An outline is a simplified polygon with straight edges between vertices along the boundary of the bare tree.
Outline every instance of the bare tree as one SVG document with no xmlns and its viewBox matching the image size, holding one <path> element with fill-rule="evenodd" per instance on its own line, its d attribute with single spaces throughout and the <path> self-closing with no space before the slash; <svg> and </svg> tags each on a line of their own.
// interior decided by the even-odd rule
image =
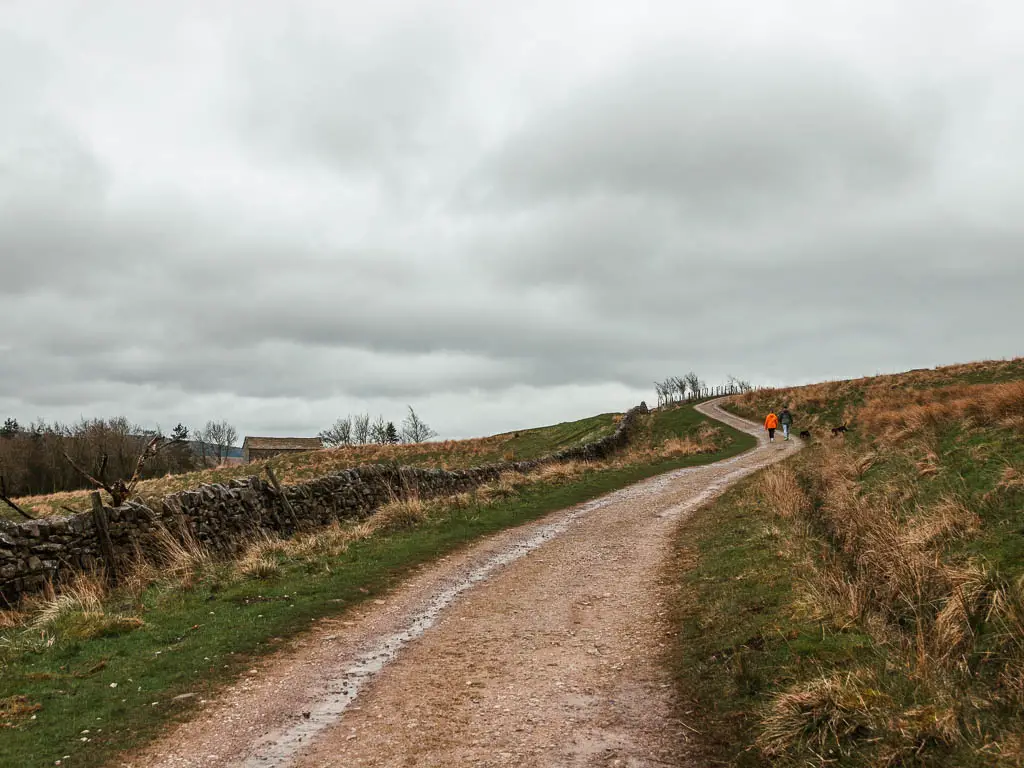
<svg viewBox="0 0 1024 768">
<path fill-rule="evenodd" d="M 673 399 L 681 400 L 685 400 L 687 385 L 685 379 L 678 377 L 671 377 L 668 381 L 671 387 Z"/>
<path fill-rule="evenodd" d="M 206 444 L 214 447 L 219 461 L 223 461 L 228 455 L 229 451 L 237 441 L 237 430 L 225 420 L 218 422 L 210 420 L 200 434 L 200 439 Z"/>
<path fill-rule="evenodd" d="M 654 382 L 654 386 L 656 391 L 657 396 L 658 406 L 660 407 L 666 404 L 668 395 L 666 391 L 664 382 Z"/>
<path fill-rule="evenodd" d="M 752 385 L 749 381 L 740 379 L 729 374 L 728 379 L 728 385 L 730 390 L 741 393 L 749 392 L 753 389 Z"/>
<path fill-rule="evenodd" d="M 320 432 L 318 435 L 323 443 L 329 447 L 335 447 L 352 444 L 353 420 L 351 416 L 337 419 L 333 425 L 327 429 Z"/>
<path fill-rule="evenodd" d="M 695 399 L 699 397 L 701 391 L 704 387 L 704 382 L 701 381 L 696 373 L 690 370 L 683 378 L 686 386 L 689 390 L 691 397 Z"/>
<path fill-rule="evenodd" d="M 93 476 L 80 467 L 68 454 L 64 452 L 64 457 L 69 464 L 86 479 L 96 487 L 105 490 L 111 497 L 113 506 L 119 506 L 134 495 L 135 488 L 140 479 L 145 464 L 159 454 L 162 450 L 171 445 L 175 445 L 179 441 L 172 439 L 168 439 L 160 435 L 155 435 L 149 441 L 143 450 L 138 456 L 133 473 L 127 481 L 121 478 L 116 479 L 110 483 L 105 480 L 105 475 L 108 461 L 105 454 L 102 459 L 97 477 Z"/>
<path fill-rule="evenodd" d="M 437 432 L 419 418 L 411 405 L 408 406 L 408 414 L 402 423 L 401 430 L 401 438 L 404 442 L 411 443 L 418 443 L 426 441 L 437 436 Z"/>
<path fill-rule="evenodd" d="M 365 413 L 354 416 L 352 420 L 352 440 L 354 444 L 365 444 L 369 441 L 370 433 L 370 419 L 369 414 Z"/>
<path fill-rule="evenodd" d="M 383 445 L 389 442 L 389 437 L 387 429 L 387 423 L 382 416 L 378 416 L 370 426 L 369 433 L 369 440 L 371 442 Z"/>
</svg>

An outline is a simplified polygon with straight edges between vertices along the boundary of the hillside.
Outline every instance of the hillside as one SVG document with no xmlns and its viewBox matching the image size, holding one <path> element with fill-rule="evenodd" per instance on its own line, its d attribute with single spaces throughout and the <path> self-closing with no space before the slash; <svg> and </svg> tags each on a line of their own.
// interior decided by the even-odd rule
<svg viewBox="0 0 1024 768">
<path fill-rule="evenodd" d="M 786 404 L 794 415 L 794 429 L 827 430 L 831 427 L 846 423 L 856 428 L 862 415 L 862 407 L 870 401 L 875 406 L 908 402 L 908 397 L 924 403 L 936 397 L 949 397 L 953 387 L 970 387 L 974 385 L 996 384 L 1024 380 L 1024 357 L 1011 360 L 978 362 L 855 379 L 821 383 L 799 387 L 758 390 L 731 398 L 727 409 L 752 420 L 761 421 L 770 408 L 779 409 Z"/>
<path fill-rule="evenodd" d="M 1024 755 L 1024 420 L 1024 359 L 970 364 L 735 396 L 729 409 L 759 422 L 768 410 L 790 406 L 796 431 L 809 429 L 814 436 L 800 456 L 739 486 L 683 527 L 676 552 L 688 566 L 677 580 L 675 670 L 689 707 L 702 704 L 707 758 L 743 765 L 1020 765 Z M 834 436 L 829 428 L 845 423 L 850 431 Z"/>
<path fill-rule="evenodd" d="M 534 458 L 572 446 L 596 440 L 614 431 L 619 414 L 603 414 L 576 421 L 468 440 L 455 440 L 395 445 L 359 445 L 277 456 L 265 461 L 227 466 L 142 481 L 138 487 L 139 495 L 146 500 L 159 498 L 169 493 L 262 473 L 267 465 L 272 467 L 282 483 L 291 484 L 363 464 L 387 463 L 447 469 L 459 469 L 505 460 Z M 84 490 L 15 499 L 16 503 L 36 516 L 59 515 L 87 509 L 89 491 Z M 21 519 L 9 509 L 0 509 L 0 516 L 13 520 Z"/>
</svg>

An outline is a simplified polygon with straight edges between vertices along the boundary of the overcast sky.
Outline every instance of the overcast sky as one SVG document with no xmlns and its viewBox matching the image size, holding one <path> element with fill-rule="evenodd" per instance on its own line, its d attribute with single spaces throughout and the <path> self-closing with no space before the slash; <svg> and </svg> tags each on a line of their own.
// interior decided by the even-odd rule
<svg viewBox="0 0 1024 768">
<path fill-rule="evenodd" d="M 369 411 L 399 421 L 409 403 L 445 437 L 477 435 L 620 410 L 654 396 L 651 381 L 694 369 L 711 384 L 731 374 L 763 384 L 793 383 L 1024 354 L 1024 12 L 1018 2 L 919 0 L 770 2 L 480 2 L 254 2 L 61 2 L 0 3 L 0 416 L 28 420 L 123 415 L 150 427 L 228 418 L 242 434 L 312 435 L 346 412 Z"/>
</svg>

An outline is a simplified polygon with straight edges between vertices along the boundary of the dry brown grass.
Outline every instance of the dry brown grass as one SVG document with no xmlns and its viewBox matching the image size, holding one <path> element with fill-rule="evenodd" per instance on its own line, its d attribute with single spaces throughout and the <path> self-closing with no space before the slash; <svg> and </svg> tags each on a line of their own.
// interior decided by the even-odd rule
<svg viewBox="0 0 1024 768">
<path fill-rule="evenodd" d="M 65 633 L 82 638 L 127 631 L 142 626 L 142 620 L 134 616 L 107 612 L 104 606 L 111 591 L 104 571 L 76 573 L 68 580 L 58 585 L 49 584 L 41 594 L 25 597 L 20 611 L 0 611 L 0 627 L 33 626 L 39 630 L 61 624 Z M 214 557 L 188 532 L 175 536 L 165 529 L 158 532 L 158 548 L 154 562 L 140 557 L 120 572 L 117 585 L 118 594 L 129 597 L 137 603 L 146 589 L 157 583 L 169 588 L 189 588 L 214 566 Z"/>
<path fill-rule="evenodd" d="M 992 583 L 990 574 L 978 563 L 968 563 L 960 567 L 947 566 L 944 570 L 950 591 L 936 617 L 930 635 L 930 653 L 944 662 L 950 662 L 961 658 L 970 651 L 975 639 L 974 628 L 980 618 L 991 611 Z"/>
<path fill-rule="evenodd" d="M 899 396 L 899 407 L 882 409 L 880 398 L 870 404 L 881 437 L 874 447 L 827 440 L 793 469 L 783 465 L 765 473 L 759 495 L 780 517 L 807 523 L 788 530 L 806 532 L 804 568 L 797 589 L 797 613 L 837 632 L 856 626 L 885 651 L 902 678 L 917 687 L 913 705 L 893 702 L 891 690 L 869 662 L 796 686 L 775 697 L 763 715 L 759 747 L 769 759 L 817 753 L 834 757 L 876 742 L 880 764 L 903 764 L 927 743 L 952 749 L 968 740 L 993 743 L 991 733 L 983 737 L 964 712 L 988 711 L 1007 695 L 1018 706 L 1024 705 L 1024 583 L 1002 584 L 985 560 L 946 560 L 944 554 L 955 542 L 975 536 L 983 522 L 972 505 L 949 493 L 925 504 L 918 501 L 943 459 L 929 447 L 929 435 L 944 428 L 936 418 L 939 409 Z M 968 387 L 946 402 L 956 404 L 964 418 L 993 426 L 1002 425 L 1007 409 L 1014 407 L 1016 387 Z M 998 688 L 971 687 L 978 653 L 1000 665 Z M 896 458 L 911 469 L 882 483 L 864 484 L 873 464 Z M 1008 465 L 997 484 L 1009 491 L 1019 487 L 1020 473 Z M 992 652 L 993 626 L 1000 627 L 998 648 Z M 800 488 L 809 489 L 806 500 L 799 499 Z"/>
<path fill-rule="evenodd" d="M 756 742 L 764 755 L 772 759 L 801 756 L 800 765 L 829 765 L 860 752 L 870 745 L 877 745 L 873 764 L 890 766 L 915 764 L 923 745 L 938 743 L 950 748 L 964 741 L 963 705 L 946 686 L 928 686 L 920 693 L 929 703 L 902 707 L 887 693 L 886 682 L 875 670 L 861 669 L 851 672 L 833 673 L 799 684 L 773 697 L 762 716 L 762 730 Z M 818 758 L 808 762 L 809 755 L 814 755 Z"/>
<path fill-rule="evenodd" d="M 56 622 L 68 615 L 76 613 L 103 614 L 103 601 L 108 592 L 107 584 L 103 575 L 99 573 L 84 573 L 78 575 L 55 591 L 51 585 L 45 594 L 31 605 L 32 625 L 38 628 L 43 628 Z"/>
<path fill-rule="evenodd" d="M 957 663 L 964 651 L 990 580 L 978 566 L 970 563 L 954 567 L 944 562 L 940 553 L 952 541 L 972 536 L 980 527 L 980 517 L 960 499 L 948 495 L 925 507 L 912 503 L 919 477 L 901 479 L 869 494 L 863 491 L 862 480 L 867 467 L 878 458 L 873 450 L 853 448 L 844 443 L 822 445 L 816 457 L 803 465 L 804 484 L 811 488 L 813 500 L 791 502 L 801 481 L 786 468 L 767 474 L 761 493 L 784 517 L 796 516 L 806 520 L 834 549 L 823 553 L 806 573 L 799 599 L 806 612 L 823 620 L 830 617 L 837 627 L 857 622 L 879 643 L 899 647 L 914 658 L 914 673 L 926 678 L 934 677 L 937 667 Z M 909 634 L 904 630 L 908 626 L 917 628 Z"/>
<path fill-rule="evenodd" d="M 794 518 L 801 514 L 807 507 L 809 503 L 805 493 L 800 485 L 796 474 L 790 466 L 782 464 L 774 466 L 762 475 L 762 479 L 758 486 L 761 497 L 776 513 L 785 518 Z"/>
<path fill-rule="evenodd" d="M 992 384 L 968 384 L 963 380 L 984 374 L 990 376 L 1010 375 L 1019 370 L 1022 358 L 1004 361 L 989 361 L 843 381 L 825 382 L 808 386 L 758 390 L 732 397 L 732 402 L 737 411 L 751 417 L 763 416 L 768 406 L 776 408 L 786 405 L 800 420 L 801 428 L 819 429 L 845 422 L 871 434 L 884 434 L 887 440 L 898 442 L 903 435 L 927 432 L 936 425 L 968 415 L 984 424 L 1018 429 L 1024 422 L 1024 382 L 1018 380 Z M 826 421 L 820 415 L 832 402 L 860 401 L 863 394 L 864 406 L 847 405 L 837 417 Z"/>
<path fill-rule="evenodd" d="M 336 521 L 325 527 L 316 531 L 302 534 L 292 539 L 282 541 L 287 556 L 301 559 L 321 556 L 336 557 L 344 553 L 352 543 L 372 536 L 377 531 L 377 525 L 372 519 L 344 524 Z"/>
<path fill-rule="evenodd" d="M 22 615 L 25 620 L 24 626 L 28 626 L 44 635 L 58 633 L 67 637 L 82 640 L 134 631 L 145 624 L 139 617 L 118 612 L 111 613 L 105 609 L 104 601 L 109 591 L 103 574 L 79 574 L 56 592 L 51 588 L 42 596 L 36 599 Z"/>
<path fill-rule="evenodd" d="M 928 389 L 892 389 L 872 395 L 856 413 L 857 423 L 870 434 L 874 435 L 884 444 L 896 444 L 912 436 L 927 441 L 952 422 L 966 422 L 973 426 L 1015 428 L 1024 417 L 1024 382 L 1014 381 L 995 384 L 959 385 Z"/>
<path fill-rule="evenodd" d="M 1011 503 L 1007 496 L 1024 490 L 1024 475 L 1010 431 L 1024 428 L 1024 382 L 970 383 L 962 378 L 1022 377 L 1022 359 L 752 393 L 736 398 L 738 412 L 751 417 L 788 403 L 801 428 L 849 422 L 853 439 L 821 439 L 787 471 L 764 473 L 759 496 L 780 517 L 797 579 L 793 612 L 802 621 L 821 622 L 823 641 L 827 631 L 870 636 L 872 653 L 836 661 L 818 658 L 825 672 L 817 679 L 795 685 L 778 695 L 763 713 L 758 745 L 769 764 L 804 765 L 846 764 L 870 765 L 953 764 L 942 759 L 970 746 L 1012 764 L 1024 764 L 1024 743 L 1019 717 L 999 714 L 1024 709 L 1024 580 L 1006 583 L 999 570 L 1014 572 L 1010 545 L 993 544 L 981 517 Z M 1001 460 L 1000 477 L 986 489 L 982 486 Z M 795 502 L 797 487 L 807 491 L 808 503 Z M 1015 535 L 1012 513 L 1007 509 L 1007 534 Z M 994 547 L 991 561 L 979 555 Z"/>
<path fill-rule="evenodd" d="M 732 402 L 738 411 L 758 420 L 762 419 L 767 407 L 778 408 L 786 406 L 795 414 L 801 414 L 801 428 L 820 429 L 831 424 L 824 423 L 814 412 L 824 409 L 828 403 L 846 398 L 867 380 L 852 380 L 850 381 L 827 382 L 801 387 L 758 390 L 739 395 L 733 396 Z M 838 421 L 852 421 L 852 413 L 844 413 Z"/>
<path fill-rule="evenodd" d="M 234 560 L 233 567 L 234 573 L 242 578 L 262 580 L 272 579 L 280 575 L 282 571 L 278 557 L 288 554 L 288 541 L 265 532 L 252 539 L 243 551 L 241 555 Z"/>
<path fill-rule="evenodd" d="M 158 531 L 157 578 L 162 582 L 187 588 L 191 586 L 214 565 L 214 558 L 209 549 L 198 540 L 189 528 L 184 528 L 175 535 L 165 529 Z"/>
<path fill-rule="evenodd" d="M 933 506 L 920 510 L 903 526 L 902 539 L 904 545 L 924 549 L 940 546 L 950 540 L 965 537 L 980 528 L 981 520 L 977 513 L 970 509 L 961 500 L 946 496 Z"/>
<path fill-rule="evenodd" d="M 281 575 L 282 571 L 280 563 L 276 560 L 270 557 L 249 557 L 242 558 L 236 562 L 235 568 L 237 573 L 246 578 L 257 580 L 267 580 L 275 578 Z"/>
<path fill-rule="evenodd" d="M 390 531 L 413 529 L 428 520 L 428 510 L 425 504 L 417 497 L 403 499 L 396 499 L 381 507 L 372 515 L 371 519 L 379 530 Z"/>
<path fill-rule="evenodd" d="M 865 736 L 883 730 L 893 708 L 892 700 L 882 692 L 882 686 L 867 673 L 831 674 L 799 685 L 774 697 L 762 717 L 762 730 L 757 739 L 757 746 L 769 758 L 782 757 L 800 748 L 823 756 L 834 750 L 844 753 Z"/>
<path fill-rule="evenodd" d="M 570 481 L 579 477 L 592 467 L 587 462 L 579 461 L 569 461 L 543 465 L 534 472 L 527 476 L 531 482 L 542 483 L 556 482 L 561 483 Z"/>
<path fill-rule="evenodd" d="M 504 472 L 496 481 L 479 486 L 475 493 L 477 499 L 482 503 L 487 503 L 516 496 L 520 488 L 529 482 L 529 476 L 512 472 Z"/>
<path fill-rule="evenodd" d="M 20 627 L 25 625 L 30 622 L 31 617 L 28 612 L 20 610 L 0 610 L 0 630 Z"/>
</svg>

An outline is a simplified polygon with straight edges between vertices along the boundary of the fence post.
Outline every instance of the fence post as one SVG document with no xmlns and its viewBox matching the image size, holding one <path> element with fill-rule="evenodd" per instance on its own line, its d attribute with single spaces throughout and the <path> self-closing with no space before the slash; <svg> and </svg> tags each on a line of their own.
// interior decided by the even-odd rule
<svg viewBox="0 0 1024 768">
<path fill-rule="evenodd" d="M 92 505 L 92 517 L 96 531 L 98 542 L 104 562 L 107 580 L 113 585 L 117 580 L 117 567 L 114 557 L 114 551 L 109 531 L 109 524 L 105 508 L 98 491 L 94 491 L 90 494 Z"/>
<path fill-rule="evenodd" d="M 284 492 L 271 466 L 268 463 L 265 467 L 268 476 L 282 502 L 285 509 L 291 518 L 297 532 L 299 528 L 299 523 L 293 507 Z"/>
</svg>

